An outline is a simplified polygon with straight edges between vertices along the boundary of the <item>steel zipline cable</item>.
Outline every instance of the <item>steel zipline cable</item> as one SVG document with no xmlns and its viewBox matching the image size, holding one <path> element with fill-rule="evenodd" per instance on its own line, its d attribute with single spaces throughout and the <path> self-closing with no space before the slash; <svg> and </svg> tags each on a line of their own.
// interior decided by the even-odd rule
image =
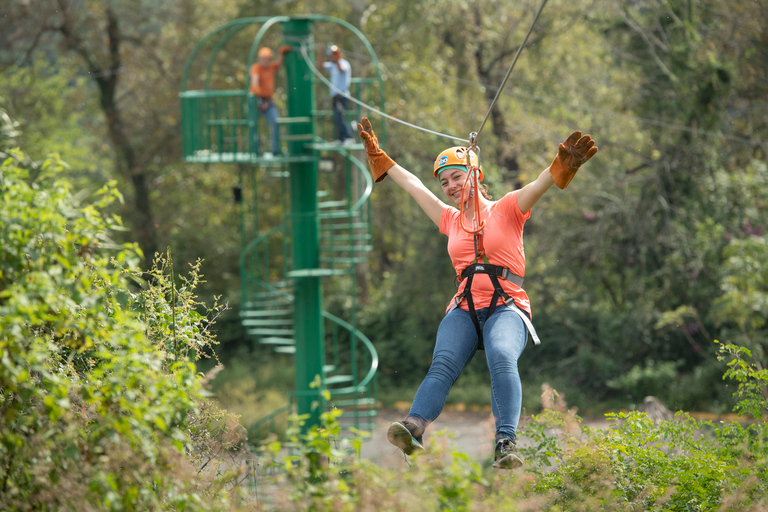
<svg viewBox="0 0 768 512">
<path fill-rule="evenodd" d="M 392 116 L 384 112 L 353 97 L 348 93 L 340 92 L 341 95 L 353 102 L 390 120 L 424 132 L 464 143 L 469 143 L 469 140 L 431 130 L 402 120 Z M 301 53 L 308 66 L 319 79 L 333 90 L 335 89 L 331 83 L 314 65 L 308 55 L 306 45 L 301 45 Z"/>
<path fill-rule="evenodd" d="M 496 94 L 478 130 L 470 135 L 470 141 L 473 147 L 477 147 L 477 141 L 494 107 L 512 72 L 523 49 L 540 15 L 548 0 L 542 0 L 542 2 L 532 21 L 524 38 L 520 45 L 512 62 L 501 84 L 497 90 Z"/>
<path fill-rule="evenodd" d="M 527 41 L 540 15 L 548 0 L 543 0 L 537 11 L 523 40 L 520 45 L 510 66 L 490 105 L 488 110 L 479 128 L 476 132 L 471 132 L 469 140 L 435 131 L 401 120 L 386 113 L 353 97 L 349 93 L 339 92 L 347 99 L 377 114 L 390 120 L 421 131 L 463 143 L 469 143 L 472 148 L 477 151 L 477 141 L 488 119 L 510 76 Z M 333 85 L 316 67 L 309 57 L 306 45 L 302 44 L 301 49 L 301 53 L 308 66 L 319 79 L 333 90 Z"/>
</svg>

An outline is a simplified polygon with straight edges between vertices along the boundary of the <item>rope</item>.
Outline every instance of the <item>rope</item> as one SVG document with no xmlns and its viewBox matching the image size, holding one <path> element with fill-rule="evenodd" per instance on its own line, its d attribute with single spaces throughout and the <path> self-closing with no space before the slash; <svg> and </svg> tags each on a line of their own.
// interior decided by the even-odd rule
<svg viewBox="0 0 768 512">
<path fill-rule="evenodd" d="M 553 105 L 563 106 L 588 112 L 596 113 L 611 118 L 622 118 L 632 120 L 642 124 L 657 126 L 690 133 L 699 136 L 705 136 L 749 145 L 768 146 L 765 142 L 758 141 L 733 135 L 728 135 L 721 132 L 709 131 L 677 124 L 657 119 L 640 117 L 622 112 L 560 101 L 554 98 L 529 94 L 517 91 L 507 91 L 505 94 L 515 97 Z M 407 71 L 424 73 L 445 79 L 453 80 L 459 83 L 478 87 L 489 90 L 498 90 L 497 86 L 481 82 L 438 73 L 431 68 L 419 67 L 410 67 Z M 402 64 L 394 61 L 380 60 L 380 62 L 392 67 L 399 67 L 401 71 L 406 71 Z M 358 57 L 366 57 L 367 54 L 346 50 L 346 54 Z"/>
<path fill-rule="evenodd" d="M 523 40 L 517 51 L 512 63 L 496 93 L 496 94 L 491 104 L 479 129 L 470 136 L 472 140 L 472 144 L 475 148 L 477 145 L 477 140 L 485 125 L 497 100 L 506 84 L 525 45 L 539 16 L 548 0 L 543 0 L 533 19 Z"/>
<path fill-rule="evenodd" d="M 478 139 L 495 105 L 511 74 L 522 51 L 542 11 L 548 0 L 543 0 L 533 19 L 523 40 L 520 45 L 510 66 L 490 105 L 478 131 L 470 133 L 469 138 L 470 146 L 466 152 L 468 174 L 462 189 L 460 209 L 460 227 L 466 232 L 473 235 L 475 251 L 475 260 L 479 261 L 480 257 L 485 257 L 482 241 L 482 231 L 486 222 L 480 220 L 480 203 L 478 195 L 480 194 L 478 179 L 479 169 L 471 165 L 470 154 L 474 150 L 478 156 L 479 165 L 479 156 Z M 474 191 L 474 223 L 478 226 L 475 230 L 464 226 L 464 193 L 467 183 L 473 181 L 471 186 Z"/>
<path fill-rule="evenodd" d="M 469 140 L 434 131 L 402 120 L 385 113 L 353 97 L 347 93 L 339 93 L 349 100 L 387 119 L 421 131 L 463 143 L 469 143 Z M 306 45 L 301 45 L 301 53 L 308 66 L 321 81 L 331 88 L 335 89 L 331 83 L 314 65 L 308 55 Z"/>
</svg>

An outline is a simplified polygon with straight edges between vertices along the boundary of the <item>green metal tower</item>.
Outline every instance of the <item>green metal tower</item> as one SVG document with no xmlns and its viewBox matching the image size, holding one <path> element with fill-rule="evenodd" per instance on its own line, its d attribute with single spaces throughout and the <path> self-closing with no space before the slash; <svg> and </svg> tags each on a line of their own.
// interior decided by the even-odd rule
<svg viewBox="0 0 768 512">
<path fill-rule="evenodd" d="M 186 162 L 210 164 L 237 164 L 240 174 L 235 196 L 241 207 L 241 322 L 260 343 L 274 346 L 275 351 L 294 355 L 296 372 L 292 403 L 264 418 L 261 428 L 277 415 L 293 411 L 308 417 L 305 429 L 320 424 L 320 413 L 332 407 L 341 408 L 346 425 L 369 429 L 376 414 L 375 377 L 378 360 L 373 344 L 356 327 L 357 274 L 371 248 L 370 197 L 373 181 L 365 165 L 354 154 L 363 150 L 361 143 L 342 146 L 332 144 L 319 135 L 329 124 L 330 111 L 320 109 L 318 97 L 327 97 L 327 89 L 313 67 L 313 28 L 318 24 L 335 24 L 348 30 L 368 53 L 368 62 L 352 80 L 351 96 L 384 109 L 383 82 L 376 57 L 368 41 L 357 29 L 340 19 L 310 15 L 297 17 L 246 18 L 230 21 L 211 32 L 196 46 L 185 67 L 181 94 L 183 151 Z M 281 27 L 282 43 L 293 49 L 285 55 L 286 91 L 285 116 L 278 119 L 284 156 L 257 154 L 249 140 L 249 123 L 254 113 L 248 111 L 248 85 L 244 82 L 242 90 L 219 88 L 237 74 L 245 76 L 265 35 L 274 27 Z M 335 289 L 348 288 L 348 321 L 323 309 L 323 282 L 332 278 Z M 260 197 L 259 182 L 280 180 L 280 220 L 265 228 L 265 209 L 275 207 Z M 246 69 L 228 69 L 223 55 L 242 52 L 243 34 L 258 27 L 252 40 Z M 358 104 L 347 112 L 349 120 L 358 120 L 367 113 Z M 209 57 L 204 69 L 198 65 L 206 51 Z M 321 172 L 319 162 L 332 166 L 334 170 Z M 203 88 L 188 89 L 193 77 Z M 379 133 L 384 136 L 383 120 Z"/>
</svg>

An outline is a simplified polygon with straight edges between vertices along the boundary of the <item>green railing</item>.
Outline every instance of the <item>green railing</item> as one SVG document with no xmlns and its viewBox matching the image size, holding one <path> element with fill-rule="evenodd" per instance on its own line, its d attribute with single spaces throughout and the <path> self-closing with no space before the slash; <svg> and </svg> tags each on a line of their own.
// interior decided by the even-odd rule
<svg viewBox="0 0 768 512">
<path fill-rule="evenodd" d="M 214 155 L 230 155 L 220 157 L 222 162 L 248 161 L 251 156 L 245 157 L 249 153 L 248 140 L 248 110 L 246 92 L 237 90 L 230 91 L 186 91 L 181 93 L 183 147 L 183 158 L 189 162 L 210 162 Z"/>
<path fill-rule="evenodd" d="M 331 345 L 333 364 L 326 365 L 326 372 L 335 374 L 330 376 L 323 375 L 324 388 L 330 393 L 331 399 L 328 404 L 329 408 L 336 407 L 345 411 L 340 418 L 341 425 L 347 428 L 368 429 L 373 428 L 370 419 L 376 416 L 376 374 L 379 363 L 378 355 L 372 342 L 355 326 L 324 310 L 322 316 L 332 324 L 328 336 L 332 338 Z M 253 424 L 248 430 L 252 442 L 257 442 L 271 433 L 281 433 L 287 426 L 288 416 L 294 398 L 291 394 L 291 402 L 265 416 Z M 336 327 L 340 327 L 350 338 L 349 360 L 344 361 L 340 358 L 344 352 L 338 349 L 343 340 L 339 340 L 339 334 Z M 363 357 L 358 356 L 361 348 Z M 342 387 L 332 387 L 340 383 Z M 283 421 L 277 421 L 284 415 Z"/>
<path fill-rule="evenodd" d="M 373 181 L 365 165 L 350 152 L 363 149 L 361 144 L 346 148 L 330 146 L 327 141 L 334 137 L 317 138 L 316 134 L 332 128 L 331 112 L 313 103 L 296 110 L 296 99 L 327 98 L 327 87 L 315 82 L 313 77 L 296 74 L 296 57 L 288 53 L 285 69 L 302 94 L 291 97 L 289 83 L 287 109 L 303 117 L 279 118 L 280 138 L 289 149 L 280 158 L 270 158 L 257 150 L 268 141 L 259 139 L 259 123 L 266 126 L 265 119 L 249 109 L 248 71 L 265 36 L 272 27 L 284 25 L 283 44 L 291 45 L 295 51 L 313 51 L 312 24 L 318 22 L 336 24 L 353 33 L 370 57 L 370 64 L 357 68 L 358 75 L 352 77 L 351 94 L 363 102 L 385 111 L 383 78 L 375 52 L 361 32 L 348 22 L 327 16 L 310 15 L 295 17 L 263 17 L 234 20 L 215 29 L 197 44 L 185 66 L 180 97 L 184 160 L 188 162 L 206 163 L 240 163 L 242 169 L 268 168 L 266 175 L 290 179 L 290 193 L 300 191 L 305 201 L 291 202 L 291 207 L 310 204 L 306 199 L 314 187 L 301 189 L 300 172 L 317 172 L 314 162 L 332 152 L 331 158 L 343 161 L 345 186 L 339 187 L 329 179 L 327 190 L 317 189 L 327 196 L 314 211 L 300 212 L 304 216 L 316 219 L 318 228 L 319 250 L 317 268 L 292 269 L 292 227 L 298 217 L 288 214 L 284 179 L 282 214 L 277 225 L 261 233 L 259 217 L 261 197 L 252 183 L 252 213 L 241 206 L 241 264 L 243 325 L 262 343 L 273 344 L 276 351 L 290 353 L 296 350 L 295 334 L 305 346 L 320 348 L 319 357 L 324 355 L 318 342 L 306 343 L 306 333 L 325 332 L 325 349 L 329 363 L 321 369 L 324 384 L 331 394 L 330 406 L 342 407 L 360 428 L 360 419 L 375 417 L 375 379 L 378 357 L 372 343 L 356 326 L 356 265 L 365 261 L 372 244 L 371 210 L 370 199 Z M 312 283 L 308 277 L 343 276 L 351 281 L 352 304 L 347 320 L 322 310 L 322 320 L 309 331 L 293 328 L 296 305 L 308 310 L 306 302 L 294 302 L 294 277 L 301 284 Z M 254 24 L 259 26 L 243 69 L 235 69 L 220 58 L 227 42 L 236 40 L 235 35 Z M 228 88 L 229 81 L 212 78 L 222 70 L 229 77 L 240 75 L 246 77 L 231 90 L 211 90 L 211 86 Z M 291 397 L 292 403 L 305 404 L 307 393 L 316 393 L 300 383 Z M 351 103 L 346 113 L 348 120 L 358 120 L 367 113 L 361 106 Z M 292 409 L 289 404 L 261 420 L 273 425 Z M 381 118 L 376 133 L 382 141 L 385 136 L 385 119 Z M 273 214 L 281 208 L 275 205 L 265 215 L 277 221 Z M 245 221 L 251 214 L 253 228 L 248 230 Z M 300 299 L 309 297 L 304 288 L 299 288 Z M 201 65 L 192 63 L 199 56 L 204 57 Z M 188 89 L 191 77 L 195 85 Z"/>
</svg>

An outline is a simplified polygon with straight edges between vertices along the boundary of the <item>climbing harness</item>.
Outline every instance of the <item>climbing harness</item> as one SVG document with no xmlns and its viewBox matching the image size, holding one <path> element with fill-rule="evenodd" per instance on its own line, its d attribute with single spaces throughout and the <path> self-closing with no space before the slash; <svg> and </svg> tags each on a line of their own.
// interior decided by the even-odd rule
<svg viewBox="0 0 768 512">
<path fill-rule="evenodd" d="M 469 145 L 466 149 L 466 161 L 467 175 L 461 194 L 459 225 L 464 231 L 473 235 L 475 254 L 474 262 L 463 270 L 460 277 L 461 282 L 466 280 L 463 292 L 457 295 L 451 310 L 459 306 L 460 302 L 466 299 L 469 312 L 476 329 L 480 348 L 484 347 L 482 334 L 472 298 L 471 289 L 473 276 L 479 272 L 489 275 L 494 291 L 486 318 L 492 315 L 500 298 L 522 319 L 536 346 L 540 341 L 528 315 L 515 304 L 513 299 L 503 289 L 498 280 L 499 276 L 520 287 L 524 278 L 513 273 L 508 269 L 490 264 L 484 250 L 482 236 L 486 221 L 480 219 L 480 201 L 475 197 L 473 217 L 476 226 L 473 230 L 464 225 L 465 211 L 464 212 L 466 184 L 470 184 L 470 195 L 467 200 L 471 199 L 473 194 L 479 194 L 479 181 L 482 181 L 482 173 L 478 164 L 480 151 L 478 144 L 479 137 L 501 93 L 507 82 L 540 14 L 548 0 L 543 0 L 533 19 L 499 88 L 477 132 L 469 133 Z M 477 157 L 477 164 L 473 164 L 470 156 L 473 152 Z M 481 257 L 484 263 L 479 263 Z"/>
<path fill-rule="evenodd" d="M 482 178 L 482 173 L 478 165 L 473 164 L 471 160 L 472 149 L 466 147 L 465 151 L 466 157 L 467 177 L 462 188 L 459 212 L 459 224 L 464 231 L 473 235 L 475 257 L 472 263 L 465 268 L 457 278 L 459 282 L 466 280 L 463 291 L 455 297 L 454 303 L 448 312 L 458 307 L 462 300 L 466 300 L 470 316 L 477 332 L 479 348 L 483 350 L 483 338 L 471 291 L 474 274 L 488 274 L 494 290 L 488 310 L 486 319 L 491 317 L 495 310 L 499 299 L 503 299 L 504 303 L 521 318 L 536 345 L 540 345 L 540 340 L 527 313 L 518 307 L 511 296 L 504 291 L 498 279 L 502 278 L 516 286 L 522 288 L 524 278 L 503 267 L 491 264 L 488 259 L 483 246 L 483 229 L 486 225 L 486 220 L 480 220 L 480 201 L 475 198 L 474 205 L 474 221 L 477 227 L 472 229 L 464 225 L 465 211 L 465 193 L 468 181 L 477 195 L 479 182 Z M 435 176 L 441 170 L 437 165 L 442 161 L 439 156 L 435 166 Z M 469 140 L 476 141 L 476 134 L 472 133 Z M 479 152 L 479 148 L 475 145 L 476 156 Z M 475 160 L 479 163 L 479 157 Z"/>
<path fill-rule="evenodd" d="M 522 285 L 523 277 L 513 273 L 508 269 L 490 264 L 483 247 L 482 234 L 486 221 L 480 219 L 480 202 L 476 199 L 474 203 L 474 220 L 476 227 L 472 228 L 465 225 L 465 203 L 479 192 L 479 183 L 483 178 L 482 170 L 479 164 L 480 149 L 478 145 L 479 136 L 512 72 L 537 20 L 548 0 L 543 0 L 535 15 L 495 96 L 491 103 L 478 131 L 470 133 L 468 140 L 430 130 L 398 119 L 360 101 L 348 94 L 344 94 L 347 99 L 388 119 L 425 132 L 461 142 L 468 142 L 469 146 L 465 148 L 449 148 L 453 150 L 463 149 L 467 176 L 461 191 L 459 225 L 464 231 L 473 235 L 475 254 L 474 262 L 463 270 L 459 277 L 462 282 L 466 279 L 464 290 L 457 296 L 449 312 L 459 306 L 460 302 L 466 299 L 470 314 L 478 334 L 479 348 L 483 347 L 482 332 L 480 328 L 471 294 L 472 279 L 475 274 L 482 273 L 489 275 L 494 291 L 488 312 L 487 319 L 492 315 L 500 299 L 521 317 L 536 345 L 541 343 L 528 315 L 515 304 L 513 299 L 502 288 L 497 278 L 505 279 L 518 287 Z M 307 65 L 319 79 L 327 85 L 331 85 L 329 81 L 314 65 L 309 57 L 306 46 L 302 44 L 301 53 Z M 438 174 L 438 165 L 442 159 L 440 155 L 435 163 L 435 178 Z M 470 196 L 466 197 L 468 183 Z M 441 163 L 439 167 L 444 168 L 446 164 Z"/>
</svg>

